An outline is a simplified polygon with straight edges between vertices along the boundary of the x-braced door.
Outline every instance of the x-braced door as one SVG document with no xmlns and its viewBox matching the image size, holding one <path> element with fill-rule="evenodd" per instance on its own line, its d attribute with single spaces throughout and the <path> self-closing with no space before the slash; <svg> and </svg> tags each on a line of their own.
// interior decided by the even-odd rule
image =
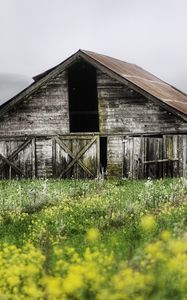
<svg viewBox="0 0 187 300">
<path fill-rule="evenodd" d="M 9 139 L 11 140 L 1 140 L 0 143 L 0 178 L 3 179 L 10 179 L 20 177 L 26 178 L 33 177 L 33 172 L 35 172 L 34 168 L 33 167 L 35 164 L 35 151 L 33 151 L 35 143 L 33 143 L 35 139 L 29 138 L 27 139 L 15 140 Z"/>
<path fill-rule="evenodd" d="M 71 135 L 69 136 L 57 136 L 53 138 L 52 157 L 53 155 L 53 176 L 59 178 L 92 178 L 96 177 L 99 169 L 99 136 L 85 136 Z"/>
</svg>

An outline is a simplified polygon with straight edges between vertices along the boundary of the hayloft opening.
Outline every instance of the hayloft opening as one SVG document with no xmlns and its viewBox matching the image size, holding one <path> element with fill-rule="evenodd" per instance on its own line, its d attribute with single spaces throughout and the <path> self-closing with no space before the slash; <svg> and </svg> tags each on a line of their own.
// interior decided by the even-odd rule
<svg viewBox="0 0 187 300">
<path fill-rule="evenodd" d="M 68 78 L 69 100 L 70 126 L 70 132 L 99 132 L 98 104 L 97 93 L 96 70 L 93 66 L 81 59 L 72 65 L 68 70 Z"/>
</svg>

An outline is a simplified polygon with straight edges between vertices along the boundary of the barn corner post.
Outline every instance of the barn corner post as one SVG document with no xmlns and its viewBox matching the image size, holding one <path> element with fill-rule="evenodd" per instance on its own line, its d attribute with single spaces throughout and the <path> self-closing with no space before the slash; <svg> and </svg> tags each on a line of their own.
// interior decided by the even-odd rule
<svg viewBox="0 0 187 300">
<path fill-rule="evenodd" d="M 9 179 L 18 178 L 100 178 L 102 173 L 104 178 L 122 178 L 141 179 L 149 177 L 154 178 L 166 177 L 187 176 L 187 96 L 175 88 L 135 65 L 107 56 L 84 50 L 79 50 L 59 65 L 45 72 L 34 77 L 35 82 L 23 91 L 0 106 L 0 177 Z"/>
</svg>

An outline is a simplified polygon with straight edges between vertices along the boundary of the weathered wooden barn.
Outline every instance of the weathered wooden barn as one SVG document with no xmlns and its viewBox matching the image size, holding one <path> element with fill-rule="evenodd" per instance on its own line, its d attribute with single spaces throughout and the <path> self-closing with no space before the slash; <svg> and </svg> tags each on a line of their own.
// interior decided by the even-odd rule
<svg viewBox="0 0 187 300">
<path fill-rule="evenodd" d="M 130 64 L 107 56 L 83 50 L 79 50 L 65 61 L 51 69 L 33 78 L 35 82 L 0 107 L 0 178 L 7 178 L 24 177 L 28 178 L 43 177 L 66 178 L 92 178 L 97 177 L 99 173 L 104 171 L 108 177 L 146 178 L 148 177 L 155 178 L 171 176 L 187 176 L 187 95 L 134 64 Z"/>
</svg>

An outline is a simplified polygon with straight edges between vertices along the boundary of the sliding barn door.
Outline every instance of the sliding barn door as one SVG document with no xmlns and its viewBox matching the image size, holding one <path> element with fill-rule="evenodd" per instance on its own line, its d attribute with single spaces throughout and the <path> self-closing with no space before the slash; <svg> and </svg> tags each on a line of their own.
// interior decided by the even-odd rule
<svg viewBox="0 0 187 300">
<path fill-rule="evenodd" d="M 164 152 L 163 137 L 145 137 L 144 140 L 144 150 L 145 158 L 143 164 L 144 162 L 144 177 L 149 178 L 160 178 L 164 177 Z M 165 174 L 166 176 L 169 174 Z"/>
<path fill-rule="evenodd" d="M 3 140 L 0 141 L 0 179 L 27 178 L 48 178 L 52 177 L 59 178 L 96 178 L 99 168 L 99 140 L 98 136 L 74 136 L 64 136 L 27 138 Z"/>
<path fill-rule="evenodd" d="M 137 178 L 141 179 L 149 177 L 153 179 L 157 178 L 170 177 L 174 177 L 180 175 L 180 161 L 179 157 L 181 156 L 179 141 L 180 141 L 178 136 L 167 135 L 169 136 L 130 137 L 124 137 L 124 156 L 123 171 L 124 177 L 131 178 Z"/>
<path fill-rule="evenodd" d="M 59 178 L 95 178 L 97 175 L 99 164 L 99 158 L 98 154 L 99 150 L 99 140 L 98 136 L 74 136 L 57 136 L 53 138 L 53 148 L 52 152 L 53 162 L 53 176 Z"/>
</svg>

